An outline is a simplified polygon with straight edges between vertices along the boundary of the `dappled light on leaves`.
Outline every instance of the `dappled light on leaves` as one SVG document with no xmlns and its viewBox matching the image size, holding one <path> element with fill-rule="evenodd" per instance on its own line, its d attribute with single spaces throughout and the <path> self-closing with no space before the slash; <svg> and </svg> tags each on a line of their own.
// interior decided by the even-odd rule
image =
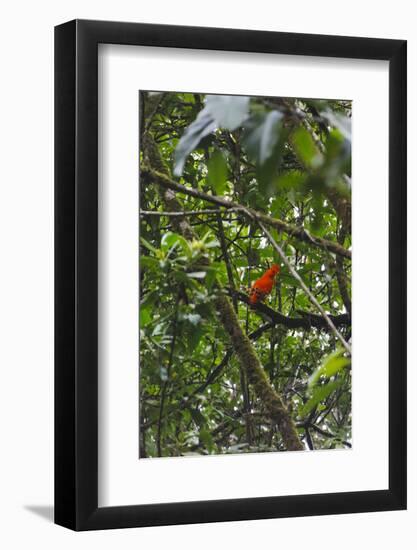
<svg viewBox="0 0 417 550">
<path fill-rule="evenodd" d="M 140 212 L 140 457 L 147 457 L 351 448 L 351 425 L 351 117 L 351 101 L 209 95 L 190 93 L 141 93 Z"/>
</svg>

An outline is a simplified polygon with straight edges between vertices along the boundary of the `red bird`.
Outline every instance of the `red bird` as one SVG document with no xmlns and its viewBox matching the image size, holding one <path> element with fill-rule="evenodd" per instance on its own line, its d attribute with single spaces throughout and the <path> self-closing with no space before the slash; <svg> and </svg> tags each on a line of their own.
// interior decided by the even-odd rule
<svg viewBox="0 0 417 550">
<path fill-rule="evenodd" d="M 272 290 L 275 280 L 276 275 L 279 273 L 280 269 L 279 265 L 273 264 L 262 276 L 252 283 L 249 293 L 249 304 L 255 304 L 259 301 L 262 301 Z"/>
</svg>

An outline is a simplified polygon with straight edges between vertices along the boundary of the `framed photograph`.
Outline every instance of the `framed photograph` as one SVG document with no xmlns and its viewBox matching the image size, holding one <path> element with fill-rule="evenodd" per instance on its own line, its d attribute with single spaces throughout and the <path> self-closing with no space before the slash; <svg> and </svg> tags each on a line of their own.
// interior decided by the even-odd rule
<svg viewBox="0 0 417 550">
<path fill-rule="evenodd" d="M 84 530 L 406 509 L 406 41 L 394 40 L 76 20 L 55 28 L 55 523 L 76 530 Z"/>
</svg>

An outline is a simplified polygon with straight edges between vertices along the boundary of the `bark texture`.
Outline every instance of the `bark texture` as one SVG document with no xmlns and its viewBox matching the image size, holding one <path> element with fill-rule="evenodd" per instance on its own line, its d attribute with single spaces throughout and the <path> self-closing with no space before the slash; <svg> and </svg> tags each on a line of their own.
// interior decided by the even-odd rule
<svg viewBox="0 0 417 550">
<path fill-rule="evenodd" d="M 259 359 L 248 337 L 243 331 L 230 301 L 221 288 L 217 287 L 217 296 L 214 303 L 218 316 L 230 339 L 235 352 L 241 366 L 245 371 L 256 395 L 260 400 L 270 417 L 277 425 L 287 450 L 303 450 L 304 447 L 300 439 L 295 425 L 282 399 L 271 385 Z M 141 175 L 146 182 L 155 184 L 159 187 L 161 198 L 167 211 L 183 211 L 182 207 L 176 196 L 175 186 L 163 184 L 167 182 L 171 182 L 169 170 L 161 158 L 156 144 L 150 134 L 145 131 L 141 140 L 144 159 L 148 167 L 142 167 Z M 186 217 L 179 216 L 172 219 L 175 230 L 189 240 L 194 240 L 196 236 Z"/>
</svg>

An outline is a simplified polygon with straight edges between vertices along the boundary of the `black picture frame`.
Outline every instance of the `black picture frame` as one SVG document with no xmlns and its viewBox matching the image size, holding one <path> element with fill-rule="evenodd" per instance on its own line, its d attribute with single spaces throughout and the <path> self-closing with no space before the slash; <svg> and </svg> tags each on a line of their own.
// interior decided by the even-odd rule
<svg viewBox="0 0 417 550">
<path fill-rule="evenodd" d="M 212 28 L 203 28 L 97 21 L 75 20 L 55 27 L 55 431 L 55 523 L 76 530 L 85 530 L 332 514 L 406 509 L 406 41 Z M 98 45 L 103 43 L 201 49 L 379 60 L 389 61 L 389 475 L 389 488 L 384 490 L 286 496 L 112 507 L 98 507 L 98 353 L 97 346 L 98 324 L 98 249 Z"/>
</svg>

